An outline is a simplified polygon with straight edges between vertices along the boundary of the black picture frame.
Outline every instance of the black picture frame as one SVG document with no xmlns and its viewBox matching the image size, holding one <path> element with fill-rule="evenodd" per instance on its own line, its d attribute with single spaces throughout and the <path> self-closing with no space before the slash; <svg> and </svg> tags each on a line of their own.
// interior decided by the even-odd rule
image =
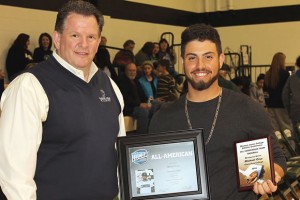
<svg viewBox="0 0 300 200">
<path fill-rule="evenodd" d="M 178 200 L 197 199 L 206 200 L 210 199 L 209 185 L 208 180 L 207 164 L 203 136 L 203 129 L 192 129 L 179 131 L 165 132 L 153 134 L 137 135 L 131 135 L 117 138 L 117 143 L 119 170 L 120 191 L 122 200 L 154 199 L 159 200 Z"/>
<path fill-rule="evenodd" d="M 275 180 L 274 165 L 272 155 L 272 151 L 271 140 L 270 136 L 266 136 L 268 137 L 263 137 L 249 140 L 237 141 L 235 143 L 235 152 L 237 175 L 238 191 L 253 190 L 253 185 L 257 182 L 261 183 L 267 180 L 271 180 L 275 185 Z"/>
</svg>

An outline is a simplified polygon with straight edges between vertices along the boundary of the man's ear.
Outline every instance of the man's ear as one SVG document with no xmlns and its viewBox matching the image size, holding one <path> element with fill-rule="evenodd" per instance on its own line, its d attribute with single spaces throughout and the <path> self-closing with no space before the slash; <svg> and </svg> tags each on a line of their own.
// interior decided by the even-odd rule
<svg viewBox="0 0 300 200">
<path fill-rule="evenodd" d="M 222 52 L 219 57 L 219 67 L 220 69 L 223 65 L 225 58 L 225 56 Z"/>
<path fill-rule="evenodd" d="M 185 71 L 184 59 L 181 55 L 180 58 L 181 61 L 184 74 L 186 74 Z"/>
<path fill-rule="evenodd" d="M 54 30 L 53 37 L 53 42 L 56 49 L 60 49 L 60 44 L 61 34 L 59 32 L 55 31 Z"/>
<path fill-rule="evenodd" d="M 183 66 L 183 58 L 184 57 L 180 56 L 181 63 Z"/>
<path fill-rule="evenodd" d="M 102 40 L 102 38 L 101 34 L 100 34 L 98 42 L 98 48 Z"/>
</svg>

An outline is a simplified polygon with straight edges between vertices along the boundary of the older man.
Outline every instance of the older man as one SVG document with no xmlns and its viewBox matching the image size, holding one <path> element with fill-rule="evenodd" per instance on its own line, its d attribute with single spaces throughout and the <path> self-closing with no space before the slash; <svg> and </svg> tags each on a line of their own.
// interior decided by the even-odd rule
<svg viewBox="0 0 300 200">
<path fill-rule="evenodd" d="M 99 45 L 103 24 L 103 16 L 92 4 L 81 0 L 70 0 L 58 11 L 53 38 L 56 50 L 46 61 L 32 68 L 15 79 L 4 92 L 1 100 L 0 137 L 0 182 L 2 190 L 7 198 L 13 200 L 33 200 L 38 199 L 47 200 L 70 199 L 74 200 L 103 199 L 112 199 L 118 195 L 117 170 L 117 159 L 115 147 L 115 142 L 118 135 L 125 133 L 122 109 L 123 105 L 122 95 L 114 82 L 103 72 L 97 68 L 93 61 Z"/>
<path fill-rule="evenodd" d="M 130 116 L 136 119 L 137 119 L 137 128 L 136 132 L 139 134 L 147 133 L 148 128 L 149 118 L 151 108 L 151 104 L 146 103 L 148 100 L 144 93 L 144 92 L 137 78 L 136 79 L 137 71 L 137 67 L 134 63 L 130 63 L 125 66 L 125 72 L 124 74 L 120 76 L 118 84 L 123 95 L 124 99 L 125 106 L 124 109 L 124 115 L 126 116 Z"/>
</svg>

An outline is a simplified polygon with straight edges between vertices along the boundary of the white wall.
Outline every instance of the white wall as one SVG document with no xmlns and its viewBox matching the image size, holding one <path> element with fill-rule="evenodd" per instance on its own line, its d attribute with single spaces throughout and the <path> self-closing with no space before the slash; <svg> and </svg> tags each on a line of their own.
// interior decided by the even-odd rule
<svg viewBox="0 0 300 200">
<path fill-rule="evenodd" d="M 278 23 L 257 25 L 241 26 L 229 27 L 217 28 L 221 36 L 223 44 L 223 48 L 228 47 L 236 51 L 240 50 L 240 45 L 250 45 L 252 48 L 252 65 L 259 65 L 270 64 L 272 57 L 276 52 L 280 51 L 286 54 L 287 58 L 286 59 L 287 64 L 294 64 L 297 56 L 300 55 L 300 37 L 299 39 L 300 31 L 300 22 L 290 22 L 288 23 Z"/>
<path fill-rule="evenodd" d="M 38 45 L 38 41 L 39 35 L 43 32 L 53 33 L 56 15 L 56 12 L 45 11 L 0 5 L 0 22 L 1 26 L 0 31 L 1 38 L 0 43 L 0 69 L 5 69 L 5 59 L 9 48 L 19 33 L 24 33 L 29 34 L 31 43 L 29 48 L 32 52 Z M 136 46 L 134 50 L 135 54 L 141 48 L 146 41 L 159 41 L 161 33 L 169 31 L 176 33 L 180 33 L 183 29 L 183 27 L 178 27 L 172 26 L 138 22 L 113 19 L 108 16 L 105 16 L 105 22 L 103 34 L 108 38 L 108 46 L 112 46 L 122 48 L 123 43 L 128 39 L 132 39 L 136 42 Z M 180 43 L 180 37 L 176 35 L 176 43 Z M 115 51 L 111 51 L 111 57 L 114 58 Z"/>
<path fill-rule="evenodd" d="M 204 1 L 204 0 L 150 0 L 152 1 L 146 0 L 125 0 L 128 1 L 138 3 L 151 5 L 174 9 L 181 10 L 198 13 L 203 12 L 204 12 L 204 7 L 203 9 Z M 206 0 L 208 2 L 213 4 L 215 2 L 212 0 Z"/>
<path fill-rule="evenodd" d="M 5 61 L 8 50 L 18 35 L 23 32 L 30 35 L 30 39 L 31 43 L 29 49 L 33 52 L 34 48 L 38 46 L 38 41 L 39 35 L 43 32 L 47 32 L 51 34 L 53 33 L 56 14 L 55 12 L 41 11 L 30 9 L 26 9 L 14 7 L 0 5 L 0 25 L 1 23 L 0 32 L 1 37 L 0 42 L 0 69 L 5 69 Z"/>
<path fill-rule="evenodd" d="M 198 13 L 210 12 L 221 11 L 225 11 L 230 9 L 237 10 L 244 9 L 257 8 L 277 6 L 296 5 L 300 3 L 299 0 L 162 0 L 150 0 L 152 1 L 146 0 L 125 0 L 132 2 L 152 5 L 182 10 Z"/>
<path fill-rule="evenodd" d="M 300 41 L 299 37 L 300 33 L 300 22 L 291 22 L 289 23 L 280 23 L 244 26 L 224 27 L 218 28 L 223 44 L 223 49 L 228 47 L 234 51 L 239 51 L 241 45 L 250 45 L 252 48 L 252 64 L 257 65 L 266 64 L 270 64 L 273 54 L 279 51 L 284 52 L 287 56 L 287 63 L 293 64 L 297 56 L 300 55 Z M 34 48 L 38 46 L 38 38 L 41 32 L 47 32 L 52 33 L 54 29 L 54 25 L 56 16 L 56 12 L 44 11 L 7 6 L 0 5 L 0 25 L 1 23 L 0 33 L 1 37 L 0 42 L 0 68 L 5 69 L 5 60 L 7 52 L 12 43 L 19 33 L 23 32 L 30 35 L 31 44 L 29 48 L 33 51 Z M 108 46 L 122 47 L 125 40 L 132 39 L 136 42 L 135 54 L 141 48 L 146 41 L 158 41 L 162 32 L 172 32 L 175 36 L 175 43 L 180 43 L 180 35 L 185 27 L 180 27 L 132 21 L 121 20 L 115 19 L 105 16 L 105 24 L 103 33 L 108 39 Z M 111 51 L 112 58 L 115 52 Z"/>
</svg>

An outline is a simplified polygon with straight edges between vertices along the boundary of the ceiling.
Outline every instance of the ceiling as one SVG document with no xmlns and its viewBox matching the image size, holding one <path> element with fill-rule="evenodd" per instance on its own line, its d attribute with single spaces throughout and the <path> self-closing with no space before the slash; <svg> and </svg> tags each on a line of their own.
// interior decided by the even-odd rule
<svg viewBox="0 0 300 200">
<path fill-rule="evenodd" d="M 117 19 L 163 24 L 178 26 L 187 26 L 194 23 L 205 23 L 210 24 L 215 27 L 233 26 L 242 25 L 284 22 L 300 21 L 300 0 L 88 0 L 100 8 L 103 14 L 111 17 Z M 28 8 L 53 11 L 57 11 L 66 0 L 47 1 L 27 0 L 0 0 L 0 4 Z"/>
<path fill-rule="evenodd" d="M 161 7 L 169 8 L 179 10 L 187 11 L 197 13 L 213 12 L 220 11 L 235 10 L 239 10 L 257 8 L 261 8 L 274 7 L 281 6 L 296 5 L 300 4 L 300 0 L 125 0 L 136 3 L 145 4 Z"/>
</svg>

